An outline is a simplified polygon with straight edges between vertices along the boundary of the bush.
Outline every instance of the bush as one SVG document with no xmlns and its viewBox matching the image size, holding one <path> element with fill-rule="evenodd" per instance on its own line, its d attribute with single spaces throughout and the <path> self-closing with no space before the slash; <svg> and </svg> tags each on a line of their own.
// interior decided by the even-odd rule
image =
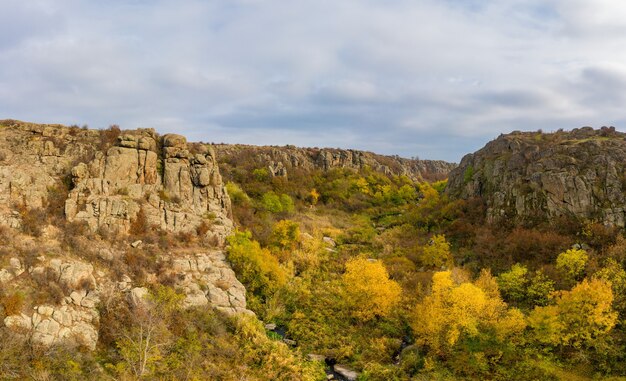
<svg viewBox="0 0 626 381">
<path fill-rule="evenodd" d="M 298 244 L 300 235 L 300 231 L 299 226 L 296 222 L 289 220 L 281 220 L 275 224 L 272 230 L 270 237 L 270 244 L 280 249 L 295 249 Z"/>
<path fill-rule="evenodd" d="M 6 316 L 20 314 L 24 305 L 24 294 L 18 291 L 6 296 L 2 298 L 1 303 L 4 309 L 4 312 Z"/>
<path fill-rule="evenodd" d="M 261 248 L 258 242 L 251 239 L 251 233 L 236 231 L 234 235 L 230 236 L 227 240 L 229 245 L 227 252 L 227 257 L 238 277 L 246 287 L 248 294 L 251 294 L 262 301 L 287 282 L 287 273 L 280 265 L 277 259 L 266 249 Z"/>
<path fill-rule="evenodd" d="M 233 204 L 238 205 L 244 205 L 249 203 L 250 199 L 248 195 L 235 183 L 231 182 L 226 182 L 226 190 Z"/>
<path fill-rule="evenodd" d="M 47 221 L 48 215 L 45 210 L 39 208 L 35 209 L 22 209 L 21 215 L 22 219 L 22 231 L 27 234 L 37 237 L 41 236 L 42 232 L 42 226 L 46 226 L 45 225 Z"/>
<path fill-rule="evenodd" d="M 275 193 L 270 191 L 263 194 L 260 203 L 260 207 L 268 212 L 276 214 L 281 213 L 290 213 L 294 211 L 294 203 L 291 197 L 286 194 L 282 194 L 278 195 Z"/>
<path fill-rule="evenodd" d="M 111 125 L 108 129 L 100 130 L 100 143 L 98 147 L 100 151 L 105 151 L 116 143 L 118 138 L 121 133 L 121 128 L 117 125 Z"/>
</svg>

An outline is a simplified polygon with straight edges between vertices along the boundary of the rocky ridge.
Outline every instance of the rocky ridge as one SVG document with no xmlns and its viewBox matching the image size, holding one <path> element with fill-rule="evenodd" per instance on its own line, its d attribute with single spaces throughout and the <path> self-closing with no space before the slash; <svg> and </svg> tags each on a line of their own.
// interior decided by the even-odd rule
<svg viewBox="0 0 626 381">
<path fill-rule="evenodd" d="M 408 159 L 395 156 L 386 156 L 364 151 L 327 148 L 303 148 L 292 146 L 261 146 L 221 144 L 214 145 L 220 163 L 236 167 L 240 167 L 242 157 L 247 164 L 253 164 L 258 168 L 266 168 L 272 176 L 288 176 L 290 172 L 301 170 L 305 171 L 320 170 L 326 171 L 335 168 L 345 168 L 360 170 L 368 167 L 374 170 L 390 175 L 404 175 L 415 181 L 444 179 L 456 164 L 443 161 L 431 160 Z"/>
<path fill-rule="evenodd" d="M 487 216 L 492 222 L 505 219 L 518 223 L 533 223 L 553 220 L 560 217 L 597 221 L 605 224 L 623 227 L 626 223 L 626 134 L 615 131 L 615 127 L 605 127 L 596 130 L 590 127 L 584 127 L 567 132 L 560 130 L 554 133 L 530 132 L 516 132 L 500 136 L 475 153 L 466 155 L 458 167 L 451 171 L 447 191 L 451 196 L 458 198 L 482 197 L 488 206 Z"/>
<path fill-rule="evenodd" d="M 232 229 L 230 202 L 220 175 L 214 150 L 209 145 L 187 142 L 183 136 L 172 134 L 160 136 L 152 129 L 121 131 L 116 128 L 101 131 L 57 125 L 43 125 L 7 120 L 0 122 L 0 228 L 13 229 L 11 246 L 0 245 L 0 290 L 25 290 L 29 293 L 50 294 L 46 299 L 36 298 L 18 311 L 6 314 L 2 322 L 5 327 L 43 346 L 62 344 L 77 345 L 93 350 L 97 343 L 100 320 L 98 304 L 116 295 L 123 295 L 135 302 L 147 294 L 149 286 L 167 279 L 185 295 L 184 306 L 208 306 L 228 314 L 253 313 L 246 309 L 245 290 L 226 261 L 223 249 L 225 238 Z M 50 219 L 52 215 L 106 236 L 123 237 L 136 230 L 168 232 L 172 234 L 193 234 L 211 245 L 213 249 L 199 248 L 173 249 L 156 257 L 156 267 L 140 278 L 116 266 L 120 258 L 150 252 L 155 244 L 138 241 L 125 245 L 104 239 L 91 240 L 77 235 L 80 247 L 70 252 L 62 242 L 64 232 Z M 33 237 L 19 232 L 35 224 L 39 232 Z M 29 253 L 47 253 L 32 259 Z"/>
</svg>

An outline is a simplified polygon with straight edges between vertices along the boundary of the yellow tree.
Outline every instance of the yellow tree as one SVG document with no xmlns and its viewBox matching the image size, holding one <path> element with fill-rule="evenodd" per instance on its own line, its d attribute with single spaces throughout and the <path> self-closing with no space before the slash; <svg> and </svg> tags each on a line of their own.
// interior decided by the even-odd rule
<svg viewBox="0 0 626 381">
<path fill-rule="evenodd" d="M 420 260 L 423 265 L 435 268 L 448 268 L 453 266 L 453 258 L 450 249 L 450 245 L 446 240 L 445 235 L 434 235 L 427 246 L 423 246 L 420 257 Z"/>
<path fill-rule="evenodd" d="M 580 280 L 582 277 L 588 260 L 588 256 L 585 250 L 579 249 L 570 249 L 565 252 L 559 254 L 556 261 L 556 267 L 563 272 L 572 279 L 576 280 Z"/>
<path fill-rule="evenodd" d="M 370 320 L 377 316 L 383 317 L 388 315 L 393 307 L 399 302 L 401 295 L 401 287 L 394 281 L 389 279 L 388 273 L 383 264 L 379 261 L 359 257 L 349 260 L 346 264 L 346 271 L 343 277 L 343 281 L 348 303 L 351 304 L 353 316 L 359 320 L 364 321 Z"/>
<path fill-rule="evenodd" d="M 320 197 L 320 195 L 319 193 L 314 187 L 309 193 L 307 196 L 307 199 L 310 203 L 311 207 L 312 207 L 317 204 L 318 201 Z"/>
<path fill-rule="evenodd" d="M 595 341 L 608 333 L 615 325 L 617 321 L 617 313 L 612 309 L 613 295 L 611 284 L 600 279 L 593 279 L 589 281 L 585 279 L 570 291 L 562 291 L 557 294 L 555 305 L 543 307 L 536 307 L 530 314 L 528 318 L 529 326 L 533 329 L 536 340 L 541 343 L 556 346 L 569 346 L 578 348 L 591 346 Z"/>
<path fill-rule="evenodd" d="M 274 225 L 269 239 L 271 244 L 281 249 L 292 250 L 296 248 L 299 242 L 300 235 L 300 231 L 298 223 L 290 220 L 281 220 Z"/>
<path fill-rule="evenodd" d="M 462 336 L 475 337 L 487 330 L 494 331 L 497 339 L 502 341 L 511 336 L 522 331 L 526 326 L 523 315 L 518 309 L 508 309 L 506 304 L 501 299 L 497 290 L 497 284 L 488 272 L 483 272 L 475 284 L 469 282 L 455 283 L 450 271 L 435 272 L 432 281 L 431 294 L 426 296 L 415 308 L 411 326 L 416 336 L 416 343 L 427 346 L 437 353 L 445 353 L 455 345 Z"/>
</svg>

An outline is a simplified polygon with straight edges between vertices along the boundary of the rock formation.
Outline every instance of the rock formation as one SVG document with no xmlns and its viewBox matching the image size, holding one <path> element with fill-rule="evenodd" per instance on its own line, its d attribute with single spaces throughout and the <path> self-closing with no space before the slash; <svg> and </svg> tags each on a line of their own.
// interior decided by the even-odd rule
<svg viewBox="0 0 626 381">
<path fill-rule="evenodd" d="M 230 200 L 223 185 L 214 150 L 208 145 L 188 142 L 182 135 L 168 134 L 161 137 L 152 129 L 95 131 L 84 128 L 33 124 L 10 120 L 0 121 L 0 227 L 17 228 L 16 251 L 20 253 L 34 252 L 33 246 L 44 243 L 47 247 L 38 251 L 51 253 L 27 260 L 18 255 L 6 261 L 0 255 L 0 286 L 7 290 L 16 289 L 33 290 L 33 284 L 55 284 L 57 295 L 44 303 L 28 304 L 18 312 L 9 314 L 0 323 L 18 334 L 27 336 L 31 342 L 47 346 L 59 344 L 80 345 L 93 351 L 97 343 L 100 318 L 97 307 L 103 296 L 126 294 L 131 300 L 139 299 L 148 292 L 146 287 L 164 277 L 174 279 L 173 286 L 185 294 L 184 306 L 208 306 L 229 314 L 242 313 L 253 314 L 246 307 L 245 290 L 226 261 L 223 250 L 224 240 L 232 229 Z M 118 274 L 123 270 L 113 268 L 118 258 L 145 250 L 149 252 L 155 247 L 138 240 L 125 246 L 104 240 L 89 241 L 80 235 L 80 253 L 68 251 L 60 242 L 62 231 L 50 224 L 51 212 L 70 222 L 86 225 L 91 230 L 124 237 L 139 225 L 148 230 L 199 235 L 212 244 L 212 249 L 188 249 L 195 252 L 171 250 L 155 259 L 160 269 L 138 280 L 130 273 Z M 42 242 L 30 236 L 19 237 L 19 231 L 31 223 L 42 229 Z M 86 251 L 96 262 L 85 262 Z"/>
<path fill-rule="evenodd" d="M 176 287 L 184 290 L 186 298 L 183 302 L 185 306 L 197 306 L 210 305 L 226 313 L 231 314 L 240 312 L 251 313 L 246 307 L 245 288 L 237 279 L 233 271 L 228 264 L 222 251 L 214 251 L 207 254 L 182 255 L 167 258 L 167 274 L 162 275 L 173 275 L 176 280 Z"/>
<path fill-rule="evenodd" d="M 36 266 L 29 268 L 28 272 L 31 277 L 50 277 L 63 286 L 67 293 L 58 305 L 50 304 L 35 305 L 29 314 L 23 313 L 7 316 L 4 320 L 5 326 L 20 334 L 28 336 L 32 342 L 45 346 L 62 343 L 83 346 L 92 350 L 95 349 L 98 337 L 99 314 L 96 307 L 99 302 L 99 298 L 96 281 L 93 274 L 93 266 L 87 263 L 76 261 L 64 261 L 56 258 L 48 261 L 45 257 L 40 257 Z M 24 271 L 23 267 L 18 258 L 11 258 L 12 265 L 10 270 L 4 269 L 0 270 L 5 275 L 0 278 L 0 285 L 7 286 L 16 283 L 15 277 L 21 275 Z"/>
<path fill-rule="evenodd" d="M 163 136 L 160 142 L 153 130 L 139 130 L 138 134 L 126 134 L 119 137 L 117 145 L 108 149 L 106 153 L 97 152 L 94 159 L 87 163 L 80 163 L 71 170 L 73 186 L 65 205 L 65 213 L 69 221 L 85 221 L 94 230 L 101 228 L 129 231 L 131 222 L 142 212 L 148 225 L 174 232 L 194 231 L 203 223 L 212 223 L 213 233 L 221 242 L 233 226 L 228 215 L 230 211 L 230 201 L 224 189 L 213 152 L 210 148 L 200 145 L 193 154 L 189 150 L 185 138 L 179 135 L 170 134 Z M 158 142 L 162 147 L 162 153 L 157 152 Z"/>
<path fill-rule="evenodd" d="M 346 168 L 358 170 L 368 167 L 379 172 L 392 175 L 405 175 L 415 181 L 424 180 L 438 180 L 446 178 L 448 174 L 457 164 L 432 160 L 407 159 L 396 156 L 385 156 L 363 151 L 323 148 L 300 148 L 293 146 L 276 147 L 272 146 L 255 146 L 219 144 L 214 146 L 219 158 L 220 163 L 238 167 L 242 164 L 240 160 L 244 157 L 247 164 L 252 164 L 259 168 L 266 168 L 272 176 L 287 176 L 291 172 L 298 170 L 310 171 L 316 169 L 326 171 L 335 168 Z"/>
<path fill-rule="evenodd" d="M 459 166 L 450 173 L 447 191 L 452 197 L 463 198 L 482 197 L 488 205 L 487 216 L 493 221 L 504 219 L 529 223 L 549 220 L 562 216 L 583 220 L 599 221 L 609 225 L 624 226 L 626 213 L 626 134 L 617 132 L 613 127 L 604 127 L 598 130 L 587 126 L 568 132 L 545 133 L 537 132 L 516 132 L 498 137 L 480 150 L 463 158 Z"/>
</svg>

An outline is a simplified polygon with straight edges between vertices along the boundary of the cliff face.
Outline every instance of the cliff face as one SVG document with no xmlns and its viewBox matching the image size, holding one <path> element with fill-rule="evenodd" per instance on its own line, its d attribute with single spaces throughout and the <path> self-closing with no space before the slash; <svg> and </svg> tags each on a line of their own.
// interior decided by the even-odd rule
<svg viewBox="0 0 626 381">
<path fill-rule="evenodd" d="M 548 220 L 561 216 L 599 221 L 609 225 L 624 226 L 626 213 L 626 134 L 617 132 L 613 127 L 604 127 L 598 130 L 589 127 L 547 134 L 539 132 L 516 132 L 506 135 L 502 135 L 477 152 L 465 156 L 458 167 L 450 173 L 447 191 L 451 196 L 459 198 L 482 197 L 487 203 L 489 220 L 509 219 L 518 222 L 531 222 L 539 220 Z"/>
<path fill-rule="evenodd" d="M 224 189 L 213 149 L 203 144 L 188 144 L 183 136 L 170 134 L 160 137 L 151 129 L 128 131 L 97 131 L 53 125 L 39 125 L 5 120 L 0 130 L 0 224 L 19 227 L 20 223 L 16 208 L 41 208 L 48 204 L 51 193 L 63 186 L 63 182 L 71 182 L 71 189 L 65 203 L 65 216 L 70 221 L 85 221 L 93 231 L 102 228 L 126 233 L 141 210 L 146 219 L 145 224 L 173 232 L 187 232 L 196 230 L 203 222 L 210 223 L 217 238 L 223 239 L 233 226 L 230 217 L 230 201 Z"/>
<path fill-rule="evenodd" d="M 415 181 L 444 179 L 456 164 L 443 161 L 407 159 L 394 156 L 385 156 L 363 151 L 322 148 L 300 148 L 292 146 L 279 147 L 219 144 L 214 146 L 220 161 L 235 165 L 244 158 L 248 164 L 252 163 L 258 168 L 267 168 L 272 176 L 288 176 L 291 170 L 298 169 L 309 171 L 317 169 L 326 171 L 335 168 L 346 168 L 358 170 L 366 167 L 390 175 L 404 175 Z"/>
<path fill-rule="evenodd" d="M 79 345 L 94 350 L 98 339 L 99 311 L 96 307 L 102 299 L 122 295 L 137 305 L 148 291 L 146 287 L 163 279 L 185 293 L 184 306 L 206 305 L 228 313 L 252 313 L 246 309 L 245 290 L 226 261 L 223 249 L 224 240 L 232 229 L 230 201 L 223 184 L 213 149 L 207 145 L 187 142 L 184 137 L 172 134 L 159 136 L 151 129 L 124 131 L 117 129 L 98 131 L 58 125 L 42 125 L 6 120 L 0 122 L 0 238 L 0 290 L 26 292 L 26 296 L 47 289 L 57 291 L 53 298 L 37 297 L 29 301 L 31 308 L 9 312 L 0 324 L 36 343 L 45 346 L 60 344 Z M 209 244 L 162 248 L 158 243 L 127 242 L 129 233 L 139 225 L 146 231 L 190 234 Z M 84 224 L 88 229 L 103 235 L 75 233 L 68 245 L 66 229 L 73 229 L 71 224 L 59 223 L 54 217 Z M 154 256 L 152 267 L 134 271 L 122 258 L 147 256 Z M 42 231 L 38 234 L 25 234 L 29 225 Z"/>
</svg>

